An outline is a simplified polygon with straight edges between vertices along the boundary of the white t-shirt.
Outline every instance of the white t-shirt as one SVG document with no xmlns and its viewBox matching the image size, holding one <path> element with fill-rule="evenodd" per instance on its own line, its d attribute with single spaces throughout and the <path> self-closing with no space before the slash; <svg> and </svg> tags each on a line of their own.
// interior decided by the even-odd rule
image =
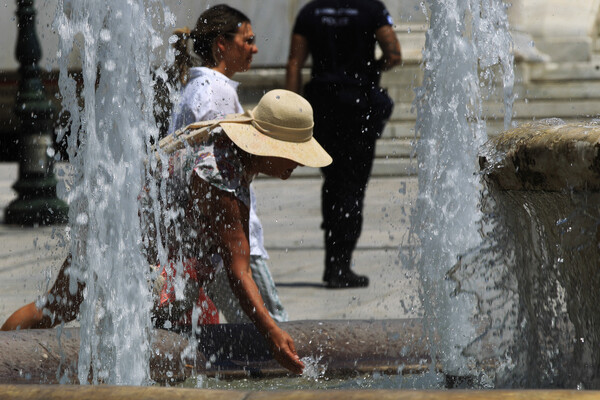
<svg viewBox="0 0 600 400">
<path fill-rule="evenodd" d="M 239 100 L 237 93 L 239 82 L 234 81 L 217 71 L 204 67 L 192 67 L 189 72 L 189 78 L 187 83 L 180 93 L 180 99 L 174 108 L 169 131 L 173 132 L 178 129 L 194 122 L 222 118 L 229 114 L 240 113 L 244 112 Z M 256 198 L 251 184 L 250 189 L 249 231 L 250 235 L 249 241 L 251 255 L 268 258 L 268 254 L 264 246 L 263 228 L 256 213 Z"/>
</svg>

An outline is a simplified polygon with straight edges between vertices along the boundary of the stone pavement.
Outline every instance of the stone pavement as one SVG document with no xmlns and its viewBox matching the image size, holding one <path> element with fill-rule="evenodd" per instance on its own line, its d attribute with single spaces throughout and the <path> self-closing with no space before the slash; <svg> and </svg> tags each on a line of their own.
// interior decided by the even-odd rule
<svg viewBox="0 0 600 400">
<path fill-rule="evenodd" d="M 259 206 L 258 212 L 264 225 L 266 246 L 271 258 L 269 263 L 277 285 L 282 302 L 287 309 L 291 320 L 316 319 L 379 319 L 413 317 L 420 313 L 420 305 L 418 299 L 418 277 L 415 271 L 403 265 L 399 256 L 400 250 L 405 253 L 408 247 L 409 212 L 416 195 L 417 183 L 414 177 L 376 178 L 371 181 L 367 192 L 364 228 L 354 260 L 355 272 L 367 274 L 371 280 L 369 288 L 333 290 L 322 287 L 323 257 L 322 232 L 319 228 L 320 220 L 320 178 L 293 178 L 285 182 L 267 178 L 256 180 L 255 185 Z M 28 228 L 0 224 L 0 325 L 17 308 L 34 300 L 49 287 L 70 246 L 63 226 Z M 2 163 L 0 167 L 0 222 L 4 217 L 4 209 L 15 195 L 11 188 L 17 177 L 18 169 L 16 164 Z M 59 193 L 64 192 L 59 185 Z"/>
</svg>

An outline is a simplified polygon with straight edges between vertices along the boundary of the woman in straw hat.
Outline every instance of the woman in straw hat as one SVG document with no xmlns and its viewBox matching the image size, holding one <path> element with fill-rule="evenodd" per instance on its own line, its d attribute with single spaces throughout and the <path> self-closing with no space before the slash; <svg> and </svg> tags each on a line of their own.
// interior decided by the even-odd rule
<svg viewBox="0 0 600 400">
<path fill-rule="evenodd" d="M 178 101 L 174 106 L 173 113 L 168 130 L 172 132 L 194 122 L 223 118 L 225 115 L 244 112 L 238 98 L 237 91 L 239 83 L 233 80 L 234 74 L 249 70 L 254 55 L 258 50 L 254 33 L 249 18 L 240 11 L 225 4 L 220 4 L 209 8 L 200 15 L 194 30 L 178 29 L 174 32 L 178 39 L 173 44 L 175 49 L 174 78 L 181 89 Z M 288 321 L 288 315 L 279 298 L 267 261 L 269 257 L 264 245 L 262 225 L 256 211 L 256 199 L 251 186 L 250 191 L 251 202 L 250 211 L 250 262 L 252 274 L 271 317 L 279 322 Z M 206 299 L 209 305 L 213 301 L 229 323 L 250 323 L 229 286 L 227 276 L 220 272 L 206 289 L 210 299 Z M 192 53 L 201 60 L 201 67 L 191 58 Z"/>
<path fill-rule="evenodd" d="M 161 296 L 153 310 L 156 324 L 160 326 L 176 326 L 182 317 L 196 302 L 198 289 L 206 284 L 220 267 L 225 269 L 231 286 L 243 309 L 269 344 L 276 360 L 284 367 L 295 373 L 301 373 L 304 367 L 295 350 L 293 341 L 288 334 L 277 326 L 265 306 L 251 274 L 249 262 L 249 185 L 257 174 L 262 173 L 285 180 L 298 165 L 321 167 L 331 163 L 331 158 L 312 136 L 313 121 L 311 105 L 299 95 L 285 90 L 275 90 L 267 93 L 253 110 L 222 119 L 192 124 L 162 140 L 158 155 L 168 171 L 167 188 L 161 202 L 165 217 L 160 228 L 167 240 L 170 264 L 161 275 L 166 279 L 159 286 Z M 82 287 L 73 295 L 68 289 L 68 279 L 63 267 L 47 298 L 66 298 L 66 301 L 47 303 L 43 312 L 32 303 L 15 312 L 3 325 L 2 330 L 22 328 L 47 328 L 74 318 L 82 297 Z M 172 285 L 175 273 L 168 270 L 178 270 L 184 279 L 186 298 L 176 299 Z"/>
<path fill-rule="evenodd" d="M 250 210 L 250 183 L 257 174 L 262 173 L 285 180 L 298 165 L 317 167 L 330 164 L 331 158 L 312 137 L 312 109 L 309 103 L 300 96 L 286 90 L 275 90 L 267 93 L 253 110 L 223 119 L 197 123 L 162 140 L 160 146 L 165 155 L 160 156 L 168 169 L 169 179 L 165 198 L 161 199 L 165 215 L 172 216 L 173 221 L 165 220 L 165 226 L 178 226 L 178 232 L 166 231 L 161 232 L 174 247 L 169 247 L 170 260 L 178 260 L 188 278 L 185 291 L 193 294 L 195 282 L 202 283 L 210 280 L 210 275 L 217 271 L 221 264 L 229 280 L 230 285 L 245 313 L 269 342 L 276 357 L 281 364 L 295 372 L 301 371 L 302 365 L 295 352 L 291 338 L 277 326 L 266 308 L 250 272 L 249 214 Z M 191 308 L 184 298 L 179 303 L 172 298 L 159 304 L 155 312 L 159 326 L 164 320 L 169 325 L 178 324 L 185 311 Z M 162 273 L 168 283 L 161 289 L 161 300 L 168 297 L 169 270 Z"/>
</svg>

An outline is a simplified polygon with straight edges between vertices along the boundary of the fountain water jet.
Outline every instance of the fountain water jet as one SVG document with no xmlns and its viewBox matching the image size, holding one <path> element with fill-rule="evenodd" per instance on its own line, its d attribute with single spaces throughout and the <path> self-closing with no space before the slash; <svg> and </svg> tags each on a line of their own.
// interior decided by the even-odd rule
<svg viewBox="0 0 600 400">
<path fill-rule="evenodd" d="M 151 66 L 155 64 L 154 50 L 162 44 L 161 31 L 156 31 L 154 26 L 172 18 L 160 1 L 74 1 L 60 0 L 54 26 L 59 35 L 60 86 L 64 107 L 70 116 L 69 156 L 74 172 L 74 186 L 69 194 L 72 265 L 70 274 L 86 285 L 84 300 L 80 310 L 81 340 L 78 375 L 81 383 L 90 381 L 97 383 L 140 385 L 149 383 L 150 331 L 150 317 L 151 299 L 147 282 L 150 277 L 147 262 L 141 251 L 141 232 L 138 214 L 138 197 L 146 180 L 144 161 L 152 138 L 157 138 L 158 130 L 154 117 L 154 81 L 151 75 Z M 78 102 L 77 83 L 67 69 L 70 54 L 79 45 L 83 86 L 81 94 L 82 107 Z M 71 279 L 71 290 L 75 291 L 75 280 Z"/>
<path fill-rule="evenodd" d="M 509 124 L 512 111 L 513 63 L 505 4 L 499 0 L 479 1 L 430 0 L 428 4 L 430 12 L 430 26 L 423 55 L 424 83 L 417 91 L 415 106 L 417 113 L 416 131 L 419 136 L 416 145 L 419 187 L 415 216 L 411 219 L 411 236 L 419 246 L 416 254 L 410 257 L 418 265 L 422 286 L 421 299 L 424 306 L 424 324 L 431 338 L 436 332 L 442 338 L 431 354 L 442 354 L 444 370 L 448 374 L 463 375 L 471 373 L 469 363 L 463 356 L 463 350 L 478 335 L 471 320 L 475 306 L 473 298 L 463 293 L 453 295 L 454 285 L 445 275 L 461 253 L 477 245 L 481 239 L 478 224 L 481 218 L 478 202 L 481 188 L 476 163 L 478 151 L 487 138 L 485 121 L 482 114 L 482 98 L 481 87 L 494 81 L 493 67 L 500 64 L 503 75 L 503 86 L 505 102 L 505 126 Z"/>
</svg>

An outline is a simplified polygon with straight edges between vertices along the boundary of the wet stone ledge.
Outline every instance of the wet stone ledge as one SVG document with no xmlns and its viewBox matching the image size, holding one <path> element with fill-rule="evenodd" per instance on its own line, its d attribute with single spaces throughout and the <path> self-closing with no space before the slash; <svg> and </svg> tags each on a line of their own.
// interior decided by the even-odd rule
<svg viewBox="0 0 600 400">
<path fill-rule="evenodd" d="M 547 119 L 541 121 L 523 124 L 488 141 L 485 151 L 479 158 L 480 166 L 486 179 L 497 184 L 500 189 L 507 190 L 577 191 L 600 191 L 600 122 L 596 120 L 567 124 L 559 119 Z"/>
</svg>

